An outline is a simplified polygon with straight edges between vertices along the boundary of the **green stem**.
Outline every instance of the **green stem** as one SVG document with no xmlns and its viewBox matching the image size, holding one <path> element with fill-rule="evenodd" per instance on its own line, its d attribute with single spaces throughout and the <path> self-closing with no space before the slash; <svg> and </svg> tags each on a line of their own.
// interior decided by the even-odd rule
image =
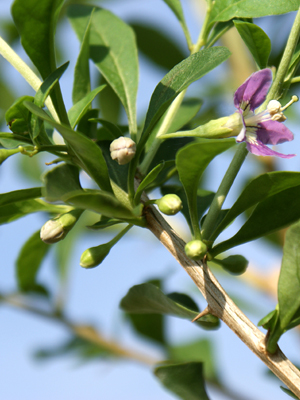
<svg viewBox="0 0 300 400">
<path fill-rule="evenodd" d="M 41 85 L 42 82 L 37 76 L 29 67 L 0 36 L 0 54 L 17 70 L 35 91 L 37 91 Z M 60 122 L 59 118 L 56 111 L 52 101 L 50 97 L 48 97 L 45 102 L 48 109 L 55 121 Z"/>
<path fill-rule="evenodd" d="M 209 210 L 204 221 L 201 233 L 202 235 L 202 240 L 209 240 L 213 232 L 223 204 L 232 185 L 246 157 L 248 153 L 245 144 L 239 144 L 238 148 L 227 170 L 219 187 L 213 200 Z"/>
<path fill-rule="evenodd" d="M 277 71 L 274 81 L 265 101 L 264 104 L 267 104 L 270 100 L 275 99 L 279 99 L 282 95 L 283 84 L 289 68 L 291 60 L 295 50 L 299 38 L 300 32 L 300 8 L 299 8 L 287 42 L 284 52 Z"/>
</svg>

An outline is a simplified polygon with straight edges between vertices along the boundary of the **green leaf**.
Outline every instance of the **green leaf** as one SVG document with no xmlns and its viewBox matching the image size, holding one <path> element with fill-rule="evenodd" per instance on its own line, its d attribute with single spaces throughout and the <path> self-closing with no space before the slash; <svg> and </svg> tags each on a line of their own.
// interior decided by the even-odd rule
<svg viewBox="0 0 300 400">
<path fill-rule="evenodd" d="M 40 238 L 40 231 L 38 230 L 28 239 L 22 248 L 18 256 L 16 263 L 16 272 L 19 289 L 22 291 L 29 291 L 35 288 L 36 284 L 36 277 L 42 262 L 47 253 L 50 248 L 50 246 L 43 242 Z"/>
<path fill-rule="evenodd" d="M 217 140 L 202 139 L 202 140 L 187 145 L 178 151 L 176 158 L 176 164 L 180 179 L 186 193 L 190 215 L 193 228 L 193 233 L 196 234 L 199 232 L 199 218 L 197 214 L 198 207 L 197 206 L 197 192 L 200 178 L 208 165 L 213 159 L 215 157 L 233 146 L 235 143 L 234 139 L 215 139 Z"/>
<path fill-rule="evenodd" d="M 123 204 L 119 201 L 110 193 L 96 190 L 90 190 L 80 190 L 68 193 L 62 197 L 63 201 L 71 204 L 78 208 L 87 209 L 104 215 L 108 217 L 114 218 L 118 218 L 128 220 L 132 220 L 132 223 L 141 222 L 134 213 Z"/>
<path fill-rule="evenodd" d="M 15 0 L 11 10 L 14 21 L 21 37 L 21 42 L 23 47 L 30 58 L 39 71 L 44 80 L 56 69 L 54 39 L 55 31 L 59 13 L 63 4 L 63 0 L 33 0 L 28 0 L 25 2 L 22 0 Z M 61 93 L 58 84 L 55 89 L 51 94 L 52 100 L 61 120 L 65 122 L 65 118 L 61 116 L 64 109 Z"/>
<path fill-rule="evenodd" d="M 62 206 L 52 205 L 45 202 L 39 199 L 29 199 L 27 200 L 19 201 L 6 205 L 0 206 L 0 225 L 11 222 L 17 219 L 32 213 L 42 211 L 52 213 L 63 213 L 67 212 L 71 210 L 71 208 L 67 206 Z"/>
<path fill-rule="evenodd" d="M 234 24 L 240 35 L 243 40 L 251 53 L 254 59 L 257 64 L 261 69 L 266 68 L 268 64 L 268 60 L 271 50 L 271 42 L 269 38 L 265 32 L 258 26 L 252 23 L 239 21 L 234 21 Z"/>
<path fill-rule="evenodd" d="M 186 24 L 183 12 L 182 6 L 180 0 L 163 0 L 170 8 L 173 12 L 177 18 L 181 25 L 187 41 L 188 46 L 190 47 L 192 44 L 188 28 Z"/>
<path fill-rule="evenodd" d="M 55 128 L 63 137 L 73 151 L 76 157 L 74 161 L 87 172 L 87 173 L 99 186 L 102 190 L 112 191 L 106 163 L 101 150 L 94 142 L 80 133 L 74 131 L 67 126 L 61 125 L 54 121 L 41 109 L 30 103 L 26 102 L 26 107 L 32 112 Z"/>
<path fill-rule="evenodd" d="M 87 226 L 87 228 L 94 230 L 104 229 L 121 223 L 124 223 L 124 221 L 117 219 L 109 218 L 103 215 L 101 215 L 99 221 L 92 225 Z"/>
<path fill-rule="evenodd" d="M 211 341 L 207 339 L 202 339 L 197 341 L 169 347 L 169 354 L 171 359 L 177 362 L 184 362 L 197 361 L 203 363 L 205 380 L 206 379 L 211 382 L 218 383 L 219 379 L 213 352 L 213 346 Z"/>
<path fill-rule="evenodd" d="M 119 127 L 113 123 L 109 121 L 105 120 L 101 118 L 96 118 L 92 120 L 95 121 L 100 122 L 103 127 L 108 131 L 109 131 L 110 135 L 111 135 L 110 140 L 114 140 L 123 135 L 123 133 Z M 102 138 L 103 137 L 99 138 L 102 139 Z"/>
<path fill-rule="evenodd" d="M 184 90 L 192 83 L 199 79 L 226 60 L 231 54 L 227 48 L 223 47 L 214 47 L 212 48 L 203 50 L 193 54 L 175 66 L 160 82 L 156 87 L 152 95 L 147 114 L 141 142 L 144 145 L 151 131 L 154 127 L 158 120 L 168 107 L 172 101 L 180 92 Z"/>
<path fill-rule="evenodd" d="M 170 365 L 165 365 L 155 368 L 154 373 L 165 387 L 171 391 L 184 400 L 209 400 L 208 396 L 205 389 L 205 384 L 203 376 L 203 364 L 200 362 L 189 362 L 189 363 Z"/>
<path fill-rule="evenodd" d="M 258 204 L 246 222 L 238 232 L 231 238 L 215 246 L 209 253 L 214 256 L 231 248 L 236 246 L 253 240 L 290 225 L 291 224 L 300 219 L 299 197 L 300 195 L 300 186 L 296 186 L 282 191 L 266 199 Z"/>
<path fill-rule="evenodd" d="M 88 94 L 91 90 L 90 76 L 89 61 L 89 44 L 90 34 L 91 18 L 88 23 L 83 36 L 79 54 L 76 63 L 74 70 L 74 80 L 72 94 L 72 98 L 73 104 L 75 104 Z"/>
<path fill-rule="evenodd" d="M 176 42 L 155 27 L 142 24 L 135 22 L 130 24 L 134 30 L 137 38 L 137 42 L 139 50 L 145 55 L 153 62 L 168 71 L 181 61 L 187 56 L 186 52 L 182 51 Z"/>
<path fill-rule="evenodd" d="M 293 318 L 294 315 L 300 307 L 300 298 L 299 294 L 300 290 L 300 251 L 299 247 L 300 239 L 300 221 L 288 229 L 285 237 L 285 241 L 283 251 L 283 256 L 279 279 L 278 286 L 279 319 L 281 331 L 285 329 Z"/>
<path fill-rule="evenodd" d="M 42 188 L 38 187 L 34 188 L 18 190 L 1 194 L 0 195 L 0 207 L 20 201 L 39 198 L 40 197 L 42 197 Z"/>
<path fill-rule="evenodd" d="M 172 300 L 169 296 L 167 296 L 158 288 L 152 284 L 147 283 L 134 286 L 130 289 L 126 296 L 121 300 L 120 307 L 124 310 L 130 313 L 147 314 L 160 314 L 173 315 L 178 317 L 191 320 L 198 315 L 197 309 L 195 312 L 195 305 L 192 309 L 181 304 L 181 302 Z M 218 325 L 218 319 L 211 315 L 207 315 L 197 320 L 195 323 L 207 328 L 216 328 Z M 175 298 L 178 300 L 178 296 Z"/>
<path fill-rule="evenodd" d="M 135 194 L 135 202 L 137 205 L 140 201 L 142 194 L 146 187 L 152 183 L 157 177 L 164 167 L 164 162 L 159 164 L 151 170 L 148 174 L 141 182 L 137 189 L 137 190 Z"/>
<path fill-rule="evenodd" d="M 274 3 L 274 2 L 267 0 L 216 0 L 213 7 L 209 20 L 209 26 L 212 26 L 215 22 L 220 21 L 226 21 L 230 20 L 234 18 L 257 18 L 270 15 L 277 15 L 287 13 L 293 11 L 297 11 L 299 7 L 299 0 L 291 0 L 280 2 L 278 1 Z"/>
<path fill-rule="evenodd" d="M 113 89 L 120 99 L 127 113 L 130 130 L 131 133 L 136 133 L 137 129 L 136 122 L 136 99 L 138 84 L 138 67 L 137 48 L 133 31 L 130 27 L 112 13 L 104 9 L 90 6 L 89 5 L 71 5 L 68 9 L 68 15 L 72 26 L 80 40 L 82 40 L 89 18 L 93 11 L 90 30 L 90 57 Z"/>
<path fill-rule="evenodd" d="M 222 231 L 239 215 L 251 207 L 264 200 L 291 187 L 295 187 L 300 185 L 300 172 L 295 172 L 280 171 L 276 172 L 272 172 L 261 175 L 251 181 L 245 188 L 237 200 L 228 212 L 224 219 L 213 234 L 212 237 L 214 241 Z"/>
<path fill-rule="evenodd" d="M 90 106 L 92 102 L 99 92 L 100 93 L 105 87 L 105 85 L 101 85 L 90 92 L 84 97 L 75 104 L 72 107 L 68 112 L 69 120 L 70 120 L 70 124 L 73 129 L 78 123 L 81 117 L 83 116 Z"/>
<path fill-rule="evenodd" d="M 5 114 L 5 119 L 9 127 L 12 132 L 21 134 L 21 136 L 26 135 L 23 140 L 29 139 L 28 135 L 31 129 L 30 122 L 30 113 L 28 109 L 23 105 L 24 101 L 33 102 L 34 98 L 31 96 L 22 96 L 15 101 L 9 108 Z M 30 139 L 29 143 L 32 143 Z"/>
<path fill-rule="evenodd" d="M 79 171 L 78 167 L 68 164 L 60 164 L 49 171 L 43 176 L 44 187 L 42 191 L 43 193 L 43 197 L 48 201 L 52 202 L 56 201 L 61 200 L 64 195 L 69 192 L 82 189 L 80 184 L 79 177 Z"/>
</svg>

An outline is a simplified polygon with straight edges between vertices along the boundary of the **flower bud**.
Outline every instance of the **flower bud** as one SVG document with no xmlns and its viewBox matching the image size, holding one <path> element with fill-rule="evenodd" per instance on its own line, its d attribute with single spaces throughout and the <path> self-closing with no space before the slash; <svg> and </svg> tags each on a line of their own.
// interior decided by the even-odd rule
<svg viewBox="0 0 300 400">
<path fill-rule="evenodd" d="M 180 198 L 175 194 L 168 194 L 157 200 L 155 202 L 161 212 L 167 215 L 174 215 L 178 213 L 182 208 L 182 202 Z"/>
<path fill-rule="evenodd" d="M 185 252 L 188 257 L 194 260 L 202 259 L 204 257 L 208 250 L 206 245 L 200 240 L 193 240 L 189 242 L 188 242 L 185 247 Z"/>
<path fill-rule="evenodd" d="M 89 268 L 93 268 L 97 266 L 102 263 L 102 262 L 110 252 L 112 246 L 110 242 L 108 243 L 102 244 L 98 246 L 87 249 L 82 253 L 80 260 L 80 266 L 87 269 Z"/>
<path fill-rule="evenodd" d="M 128 163 L 134 158 L 136 151 L 136 145 L 134 141 L 130 138 L 121 136 L 117 139 L 114 140 L 110 145 L 110 149 L 111 157 L 112 159 L 117 161 L 119 165 L 123 165 Z"/>
<path fill-rule="evenodd" d="M 53 219 L 48 220 L 41 229 L 40 233 L 40 237 L 45 243 L 52 244 L 57 242 L 65 238 L 68 233 L 73 227 L 77 221 L 79 217 L 83 211 L 81 210 L 74 210 L 70 212 L 59 216 Z"/>
<path fill-rule="evenodd" d="M 221 266 L 229 272 L 236 275 L 239 275 L 245 272 L 247 268 L 248 264 L 248 260 L 244 257 L 240 255 L 231 255 L 226 258 L 220 259 L 215 258 L 212 261 L 217 264 Z"/>
</svg>

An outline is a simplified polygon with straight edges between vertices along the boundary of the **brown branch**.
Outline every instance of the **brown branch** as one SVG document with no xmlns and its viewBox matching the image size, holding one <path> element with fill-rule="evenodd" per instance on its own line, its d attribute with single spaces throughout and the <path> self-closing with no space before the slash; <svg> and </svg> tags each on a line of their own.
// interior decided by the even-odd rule
<svg viewBox="0 0 300 400">
<path fill-rule="evenodd" d="M 265 340 L 265 336 L 241 311 L 228 296 L 206 264 L 189 259 L 186 255 L 184 249 L 185 243 L 173 230 L 161 215 L 152 205 L 147 210 L 146 216 L 148 223 L 148 227 L 152 232 L 168 250 L 190 276 L 205 298 L 211 311 L 211 313 L 218 317 L 249 347 L 268 367 L 296 396 L 300 397 L 300 372 L 285 356 L 278 347 L 276 354 L 270 354 L 266 351 Z"/>
</svg>

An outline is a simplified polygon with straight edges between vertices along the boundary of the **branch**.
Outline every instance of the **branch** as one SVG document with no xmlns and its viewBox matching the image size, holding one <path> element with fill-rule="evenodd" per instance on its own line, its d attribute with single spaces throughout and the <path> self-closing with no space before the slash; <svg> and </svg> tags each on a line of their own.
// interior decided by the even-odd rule
<svg viewBox="0 0 300 400">
<path fill-rule="evenodd" d="M 265 340 L 266 336 L 250 321 L 234 303 L 226 293 L 205 263 L 194 261 L 187 257 L 184 250 L 185 243 L 173 230 L 152 205 L 147 210 L 146 216 L 148 223 L 148 227 L 185 270 L 193 280 L 198 288 L 205 298 L 208 304 L 212 314 L 220 318 L 270 369 L 296 396 L 300 397 L 300 372 L 286 357 L 279 348 L 275 354 L 269 354 L 266 350 Z"/>
</svg>

